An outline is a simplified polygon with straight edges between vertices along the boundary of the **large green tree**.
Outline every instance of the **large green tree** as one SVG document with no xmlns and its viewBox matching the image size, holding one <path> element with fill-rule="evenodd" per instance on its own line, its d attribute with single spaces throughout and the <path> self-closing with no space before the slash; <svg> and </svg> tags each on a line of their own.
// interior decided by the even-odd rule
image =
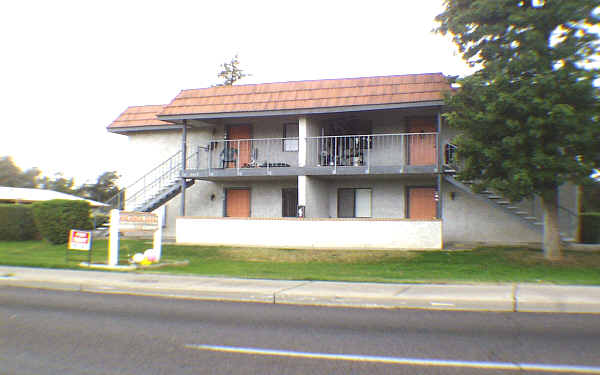
<svg viewBox="0 0 600 375">
<path fill-rule="evenodd" d="M 0 186 L 26 188 L 35 188 L 38 184 L 38 179 L 41 172 L 38 168 L 33 168 L 23 171 L 17 166 L 15 164 L 13 160 L 10 156 L 0 157 Z"/>
<path fill-rule="evenodd" d="M 480 69 L 472 75 L 458 80 L 458 88 L 448 99 L 447 122 L 463 133 L 457 138 L 459 160 L 463 163 L 458 178 L 475 181 L 481 187 L 496 189 L 515 201 L 536 194 L 540 196 L 544 213 L 544 254 L 547 259 L 558 259 L 562 255 L 558 225 L 558 187 L 566 182 L 581 183 L 591 172 L 593 167 L 598 165 L 598 152 L 600 148 L 599 93 L 593 82 L 598 78 L 598 70 L 594 68 L 593 59 L 598 57 L 599 37 L 594 31 L 600 17 L 597 0 L 445 0 L 445 11 L 436 17 L 438 33 L 451 35 L 464 59 L 471 65 Z"/>
<path fill-rule="evenodd" d="M 117 182 L 120 176 L 118 175 L 116 171 L 107 171 L 98 176 L 95 184 L 86 184 L 80 187 L 77 191 L 77 195 L 79 195 L 100 202 L 106 202 L 120 192 Z"/>
<path fill-rule="evenodd" d="M 73 178 L 67 178 L 61 173 L 56 173 L 53 179 L 46 176 L 41 177 L 39 180 L 39 188 L 47 190 L 51 190 L 68 194 L 77 195 L 77 190 L 75 187 L 75 182 Z"/>
</svg>

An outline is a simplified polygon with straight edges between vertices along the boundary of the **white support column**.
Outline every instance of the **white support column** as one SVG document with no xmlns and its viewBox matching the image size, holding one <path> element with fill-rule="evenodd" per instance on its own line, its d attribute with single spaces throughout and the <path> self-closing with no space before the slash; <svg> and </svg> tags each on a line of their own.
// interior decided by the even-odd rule
<svg viewBox="0 0 600 375">
<path fill-rule="evenodd" d="M 156 212 L 158 216 L 158 229 L 154 232 L 153 239 L 153 249 L 156 254 L 156 262 L 159 262 L 161 258 L 162 252 L 163 225 L 165 214 L 166 209 L 166 205 L 161 206 Z"/>
<path fill-rule="evenodd" d="M 187 158 L 187 120 L 183 120 L 182 131 L 182 137 L 181 156 L 182 160 L 181 161 L 181 172 L 182 176 L 180 180 L 181 187 L 181 191 L 180 216 L 183 217 L 185 216 L 186 208 L 186 195 L 185 197 L 186 189 L 186 180 L 183 176 L 184 171 L 185 173 Z"/>
<path fill-rule="evenodd" d="M 298 122 L 299 128 L 299 136 L 298 159 L 298 167 L 306 167 L 307 163 L 307 154 L 308 156 L 307 147 L 308 121 L 307 117 L 300 117 Z"/>
<path fill-rule="evenodd" d="M 306 206 L 307 202 L 307 191 L 306 187 L 307 183 L 307 177 L 305 176 L 298 176 L 298 205 L 301 206 Z"/>
<path fill-rule="evenodd" d="M 437 142 L 436 146 L 437 150 L 437 164 L 438 168 L 437 189 L 438 198 L 436 215 L 438 219 L 443 219 L 443 177 L 444 167 L 443 163 L 444 153 L 441 137 L 442 127 L 442 119 L 441 112 L 438 112 L 437 117 Z"/>
</svg>

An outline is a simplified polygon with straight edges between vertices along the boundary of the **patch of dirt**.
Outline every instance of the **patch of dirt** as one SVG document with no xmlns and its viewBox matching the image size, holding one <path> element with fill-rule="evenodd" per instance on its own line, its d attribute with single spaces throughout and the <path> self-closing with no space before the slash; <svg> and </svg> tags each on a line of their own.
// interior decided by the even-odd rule
<svg viewBox="0 0 600 375">
<path fill-rule="evenodd" d="M 347 263 L 376 262 L 394 259 L 409 259 L 415 256 L 414 252 L 402 251 L 373 251 L 351 250 L 340 251 L 334 250 L 296 250 L 274 249 L 250 248 L 238 248 L 234 249 L 219 249 L 220 256 L 239 261 L 260 262 L 287 263 Z"/>
<path fill-rule="evenodd" d="M 588 267 L 594 264 L 600 266 L 600 254 L 589 254 L 577 252 L 563 252 L 562 258 L 560 260 L 552 261 L 545 259 L 542 250 L 538 251 L 516 251 L 507 253 L 507 257 L 512 261 L 528 265 L 537 265 L 541 264 L 545 265 L 568 266 L 584 266 Z"/>
</svg>

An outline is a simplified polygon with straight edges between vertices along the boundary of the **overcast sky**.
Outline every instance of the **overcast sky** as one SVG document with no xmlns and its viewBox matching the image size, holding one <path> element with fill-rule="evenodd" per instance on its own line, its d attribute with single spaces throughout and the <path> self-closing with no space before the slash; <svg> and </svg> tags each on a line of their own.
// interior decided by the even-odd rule
<svg viewBox="0 0 600 375">
<path fill-rule="evenodd" d="M 22 170 L 38 166 L 47 177 L 61 171 L 66 177 L 74 177 L 77 185 L 94 180 L 101 172 L 120 169 L 119 149 L 127 146 L 126 137 L 107 133 L 106 127 L 130 105 L 167 104 L 183 89 L 206 87 L 216 84 L 220 64 L 238 54 L 243 69 L 252 75 L 239 83 L 255 83 L 416 73 L 441 72 L 448 75 L 464 75 L 470 72 L 449 39 L 430 33 L 435 26 L 434 17 L 442 11 L 442 0 L 280 1 L 243 0 L 215 1 L 130 1 L 126 0 L 110 1 L 17 0 L 0 2 L 0 99 L 1 113 L 0 156 L 11 155 Z"/>
</svg>

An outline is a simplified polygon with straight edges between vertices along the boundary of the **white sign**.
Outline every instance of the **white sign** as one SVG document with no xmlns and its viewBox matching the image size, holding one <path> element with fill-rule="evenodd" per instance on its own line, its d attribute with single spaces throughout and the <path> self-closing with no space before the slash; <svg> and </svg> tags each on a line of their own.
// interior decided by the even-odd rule
<svg viewBox="0 0 600 375">
<path fill-rule="evenodd" d="M 144 231 L 154 231 L 158 230 L 158 215 L 153 213 L 141 212 L 131 212 L 119 211 L 119 232 Z"/>
<path fill-rule="evenodd" d="M 90 231 L 74 230 L 70 230 L 69 236 L 68 247 L 69 249 L 73 250 L 90 251 L 92 242 L 92 234 Z"/>
<path fill-rule="evenodd" d="M 158 215 L 154 213 L 138 212 L 126 212 L 114 209 L 110 213 L 109 243 L 108 256 L 108 265 L 114 266 L 118 265 L 119 242 L 119 233 L 131 231 L 154 231 L 153 242 L 153 248 L 156 253 L 156 262 L 160 260 L 162 248 L 162 225 L 158 224 L 163 222 L 165 207 L 161 207 L 158 211 Z"/>
</svg>

